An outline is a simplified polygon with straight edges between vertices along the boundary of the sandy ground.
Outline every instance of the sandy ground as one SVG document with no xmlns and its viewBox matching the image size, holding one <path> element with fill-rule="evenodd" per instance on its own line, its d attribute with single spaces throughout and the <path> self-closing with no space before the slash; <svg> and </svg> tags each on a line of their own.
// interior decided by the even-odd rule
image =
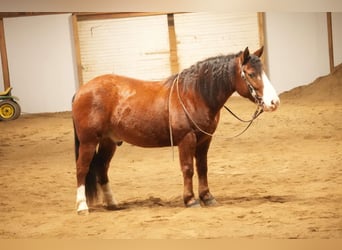
<svg viewBox="0 0 342 250">
<path fill-rule="evenodd" d="M 146 149 L 124 144 L 118 150 L 112 161 L 109 175 L 116 198 L 124 209 L 117 211 L 106 211 L 100 206 L 93 207 L 90 216 L 77 216 L 75 209 L 76 187 L 72 124 L 69 112 L 52 114 L 23 115 L 15 121 L 0 123 L 0 238 L 122 238 L 126 239 L 163 238 L 307 238 L 342 238 L 342 98 L 338 96 L 342 87 L 331 84 L 329 91 L 322 90 L 322 85 L 327 83 L 320 78 L 320 82 L 296 89 L 281 96 L 281 107 L 277 112 L 262 114 L 246 133 L 236 138 L 231 138 L 245 127 L 224 110 L 209 152 L 209 182 L 211 190 L 219 202 L 218 206 L 206 208 L 184 208 L 182 200 L 183 185 L 176 149 L 173 161 L 171 148 Z M 234 96 L 227 103 L 240 116 L 247 118 L 254 112 L 254 104 Z"/>
</svg>

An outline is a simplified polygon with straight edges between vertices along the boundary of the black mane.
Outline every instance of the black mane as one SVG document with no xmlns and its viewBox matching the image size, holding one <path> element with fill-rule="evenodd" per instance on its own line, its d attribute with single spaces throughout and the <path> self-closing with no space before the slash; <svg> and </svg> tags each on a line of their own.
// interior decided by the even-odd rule
<svg viewBox="0 0 342 250">
<path fill-rule="evenodd" d="M 239 54 L 219 55 L 221 56 L 211 57 L 206 59 L 198 62 L 188 68 L 183 70 L 179 75 L 179 87 L 180 91 L 184 92 L 191 91 L 195 91 L 199 93 L 209 106 L 216 106 L 219 104 L 217 102 L 221 95 L 225 95 L 227 93 L 233 93 L 235 88 L 233 85 L 234 81 L 236 67 L 235 58 L 239 56 L 242 52 L 237 53 Z M 167 81 L 170 85 L 178 76 L 177 74 L 170 77 Z"/>
</svg>

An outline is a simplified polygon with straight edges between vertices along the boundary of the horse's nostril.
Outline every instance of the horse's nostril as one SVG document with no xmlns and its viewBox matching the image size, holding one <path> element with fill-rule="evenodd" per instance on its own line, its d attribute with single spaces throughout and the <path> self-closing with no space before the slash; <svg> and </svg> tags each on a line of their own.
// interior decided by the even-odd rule
<svg viewBox="0 0 342 250">
<path fill-rule="evenodd" d="M 280 102 L 277 98 L 276 100 L 272 100 L 271 103 L 272 104 L 276 106 L 279 106 Z"/>
</svg>

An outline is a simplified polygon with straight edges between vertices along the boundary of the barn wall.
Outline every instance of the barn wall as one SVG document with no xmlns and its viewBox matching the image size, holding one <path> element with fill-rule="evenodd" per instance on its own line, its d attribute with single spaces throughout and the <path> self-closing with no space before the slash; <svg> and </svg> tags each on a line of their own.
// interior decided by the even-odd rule
<svg viewBox="0 0 342 250">
<path fill-rule="evenodd" d="M 297 86 L 310 83 L 318 77 L 329 73 L 329 57 L 327 31 L 326 13 L 316 13 L 278 12 L 274 13 L 270 12 L 265 14 L 266 24 L 266 32 L 269 78 L 279 93 L 293 88 Z"/>
<path fill-rule="evenodd" d="M 333 34 L 334 54 L 334 62 L 335 66 L 336 66 L 342 63 L 342 18 L 342 12 L 338 12 L 340 13 L 332 13 L 332 28 Z"/>
<path fill-rule="evenodd" d="M 51 112 L 71 110 L 71 99 L 78 84 L 76 66 L 73 46 L 70 14 L 22 17 L 4 19 L 6 43 L 11 84 L 14 88 L 13 94 L 19 97 L 23 112 L 35 113 L 42 112 Z M 317 77 L 329 73 L 328 43 L 327 34 L 326 13 L 316 13 L 270 12 L 265 14 L 265 26 L 269 76 L 278 93 L 288 90 L 294 87 L 312 82 Z M 332 13 L 335 66 L 342 62 L 342 29 L 342 13 Z M 3 90 L 3 84 L 0 84 L 0 91 Z M 0 80 L 3 83 L 1 73 Z"/>
<path fill-rule="evenodd" d="M 86 82 L 92 78 L 101 74 L 112 73 L 124 75 L 140 79 L 153 80 L 163 80 L 171 74 L 168 19 L 167 14 L 153 16 L 133 17 L 80 21 L 78 23 L 83 82 Z M 185 13 L 173 15 L 176 43 L 177 56 L 175 60 L 178 68 L 182 70 L 203 59 L 221 54 L 235 53 L 242 50 L 248 45 L 253 51 L 259 48 L 258 16 L 256 12 L 250 13 Z"/>
<path fill-rule="evenodd" d="M 4 18 L 5 34 L 11 86 L 13 87 L 13 94 L 20 98 L 20 104 L 23 112 L 33 113 L 63 111 L 71 109 L 71 100 L 75 91 L 76 83 L 76 73 L 72 45 L 71 14 L 64 14 L 60 15 L 54 15 L 8 18 Z"/>
<path fill-rule="evenodd" d="M 0 92 L 3 91 L 4 91 L 4 86 L 3 82 L 4 83 L 3 77 L 2 64 L 2 60 L 0 55 Z"/>
</svg>

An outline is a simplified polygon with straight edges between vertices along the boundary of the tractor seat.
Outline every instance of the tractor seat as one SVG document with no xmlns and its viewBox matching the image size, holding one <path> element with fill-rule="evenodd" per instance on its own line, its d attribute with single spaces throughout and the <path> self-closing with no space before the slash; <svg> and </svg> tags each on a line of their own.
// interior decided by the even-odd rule
<svg viewBox="0 0 342 250">
<path fill-rule="evenodd" d="M 5 96 L 9 95 L 10 91 L 11 93 L 12 87 L 8 87 L 5 91 L 1 92 L 0 91 L 0 96 Z"/>
</svg>

